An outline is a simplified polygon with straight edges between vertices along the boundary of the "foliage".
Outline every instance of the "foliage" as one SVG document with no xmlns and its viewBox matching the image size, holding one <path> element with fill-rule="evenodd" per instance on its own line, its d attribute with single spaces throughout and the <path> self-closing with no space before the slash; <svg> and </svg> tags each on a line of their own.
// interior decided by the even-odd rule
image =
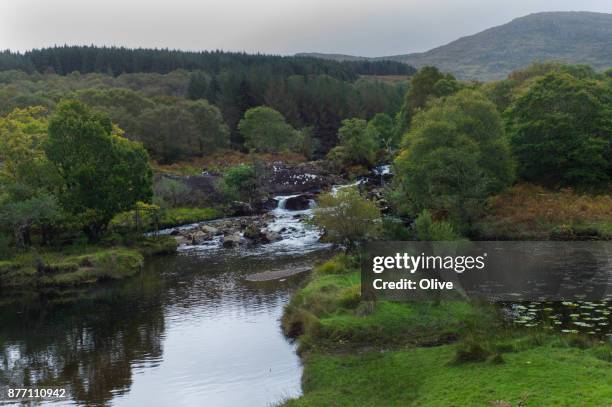
<svg viewBox="0 0 612 407">
<path fill-rule="evenodd" d="M 460 86 L 451 74 L 443 74 L 436 67 L 430 66 L 425 66 L 418 71 L 411 79 L 411 85 L 405 96 L 404 102 L 399 113 L 397 126 L 398 126 L 397 132 L 400 137 L 409 129 L 412 119 L 417 112 L 425 108 L 428 101 L 433 98 L 451 95 L 459 90 Z"/>
<path fill-rule="evenodd" d="M 500 117 L 493 104 L 480 93 L 470 90 L 463 90 L 455 95 L 433 102 L 429 109 L 416 115 L 411 131 L 405 137 L 405 146 L 395 162 L 396 180 L 398 190 L 411 205 L 412 213 L 416 214 L 425 209 L 430 209 L 436 216 L 447 217 L 463 231 L 480 213 L 484 199 L 488 196 L 500 191 L 513 180 L 513 164 L 504 135 Z"/>
<path fill-rule="evenodd" d="M 0 205 L 0 225 L 13 231 L 14 237 L 14 244 L 19 250 L 23 250 L 30 242 L 29 232 L 32 227 L 37 226 L 41 227 L 48 224 L 52 223 L 60 217 L 60 209 L 55 197 L 49 194 L 38 194 L 29 198 L 25 199 L 9 201 Z"/>
<path fill-rule="evenodd" d="M 243 164 L 228 168 L 219 184 L 220 191 L 230 200 L 242 200 L 251 201 L 257 183 L 256 174 L 254 170 L 251 166 Z"/>
<path fill-rule="evenodd" d="M 148 155 L 142 146 L 113 133 L 109 117 L 94 112 L 78 101 L 65 101 L 60 104 L 49 122 L 48 138 L 44 144 L 46 156 L 58 172 L 61 181 L 56 190 L 63 209 L 80 220 L 84 229 L 90 238 L 96 239 L 116 213 L 131 209 L 136 202 L 150 200 L 151 196 L 152 173 L 148 163 Z"/>
<path fill-rule="evenodd" d="M 260 106 L 247 110 L 243 118 L 238 125 L 238 128 L 245 141 L 245 146 L 252 152 L 278 152 L 291 149 L 299 144 L 301 134 L 298 132 L 287 123 L 281 113 L 269 107 L 264 106 Z"/>
<path fill-rule="evenodd" d="M 314 131 L 312 127 L 306 127 L 300 130 L 299 129 L 299 134 L 293 147 L 293 151 L 302 155 L 307 159 L 313 159 L 317 150 L 319 149 L 320 145 L 319 140 L 314 137 Z"/>
<path fill-rule="evenodd" d="M 362 196 L 356 188 L 342 188 L 335 193 L 329 193 L 321 195 L 318 200 L 318 205 L 314 212 L 312 223 L 325 231 L 325 240 L 353 247 L 361 242 L 373 239 L 379 236 L 381 227 L 381 216 L 380 211 L 374 203 Z"/>
<path fill-rule="evenodd" d="M 188 198 L 193 194 L 192 189 L 182 182 L 173 178 L 163 177 L 155 182 L 153 187 L 154 193 L 154 202 L 160 206 L 165 208 L 170 207 L 178 207 L 189 199 Z"/>
<path fill-rule="evenodd" d="M 597 82 L 563 73 L 550 73 L 537 81 L 511 105 L 507 113 L 507 126 L 513 151 L 518 161 L 518 173 L 524 180 L 556 186 L 604 186 L 612 180 L 612 99 Z"/>
<path fill-rule="evenodd" d="M 387 151 L 391 151 L 399 147 L 400 138 L 398 132 L 395 131 L 393 119 L 387 113 L 378 113 L 368 121 L 368 127 L 372 129 L 372 134 L 377 134 L 378 143 L 378 147 L 386 149 Z"/>
<path fill-rule="evenodd" d="M 186 108 L 192 115 L 198 134 L 197 142 L 199 155 L 209 154 L 220 148 L 224 148 L 229 146 L 229 129 L 224 121 L 220 110 L 205 100 L 200 100 L 186 104 Z"/>
<path fill-rule="evenodd" d="M 0 227 L 13 235 L 13 242 L 17 249 L 22 250 L 30 243 L 30 233 L 33 228 L 46 229 L 52 224 L 59 220 L 61 213 L 56 197 L 48 192 L 57 182 L 56 174 L 46 157 L 42 149 L 42 145 L 46 137 L 46 120 L 42 115 L 44 109 L 36 107 L 25 109 L 17 109 L 5 117 L 0 119 L 0 184 Z"/>
<path fill-rule="evenodd" d="M 126 137 L 143 143 L 154 158 L 169 162 L 171 158 L 162 156 L 164 152 L 157 149 L 160 144 L 154 127 L 147 125 L 147 120 L 156 118 L 150 115 L 143 117 L 143 113 L 162 106 L 175 106 L 175 111 L 188 110 L 191 101 L 187 99 L 192 75 L 206 79 L 207 87 L 204 99 L 218 108 L 229 130 L 233 147 L 243 149 L 243 140 L 236 127 L 249 108 L 265 105 L 279 111 L 295 129 L 310 127 L 320 153 L 325 153 L 336 144 L 341 119 L 348 117 L 368 118 L 381 111 L 394 116 L 399 108 L 405 89 L 405 82 L 387 82 L 384 77 L 352 79 L 318 70 L 310 63 L 317 60 L 297 59 L 290 69 L 280 69 L 270 60 L 262 64 L 252 64 L 242 70 L 236 63 L 221 70 L 214 68 L 192 72 L 177 70 L 167 73 L 122 73 L 116 76 L 100 73 L 72 73 L 65 76 L 49 73 L 26 74 L 19 71 L 0 71 L 0 114 L 5 114 L 17 107 L 40 105 L 53 110 L 60 97 L 73 97 L 108 113 L 112 120 L 126 131 Z M 180 159 L 209 153 L 220 145 L 204 145 L 205 151 L 199 150 L 196 133 L 203 134 L 197 129 L 185 137 L 177 133 L 177 144 L 183 145 L 179 151 Z M 225 134 L 220 140 L 227 143 Z"/>
<path fill-rule="evenodd" d="M 214 208 L 186 208 L 180 207 L 178 208 L 162 208 L 159 212 L 151 211 L 141 211 L 139 215 L 140 219 L 140 229 L 145 232 L 152 232 L 156 230 L 220 218 L 223 214 L 221 211 Z M 112 220 L 109 227 L 114 231 L 121 233 L 128 233 L 136 231 L 135 222 L 136 215 L 135 210 L 118 213 Z"/>
<path fill-rule="evenodd" d="M 150 72 L 165 73 L 178 69 L 213 71 L 217 72 L 230 69 L 242 70 L 252 67 L 272 69 L 277 72 L 288 72 L 304 75 L 318 73 L 332 74 L 342 78 L 355 79 L 359 74 L 372 75 L 390 74 L 395 75 L 407 75 L 414 72 L 414 68 L 398 62 L 390 61 L 354 61 L 338 62 L 309 57 L 284 57 L 269 55 L 252 55 L 220 51 L 206 51 L 198 52 L 162 49 L 132 49 L 120 47 L 72 46 L 57 47 L 30 50 L 22 54 L 9 51 L 0 52 L 0 69 L 21 69 L 28 72 L 36 70 L 41 73 L 50 70 L 63 75 L 76 71 L 84 73 L 93 72 L 110 73 L 114 75 L 135 72 Z"/>
<path fill-rule="evenodd" d="M 415 228 L 418 239 L 422 241 L 450 241 L 459 239 L 460 237 L 455 231 L 452 225 L 445 221 L 437 221 L 433 220 L 429 211 L 423 210 L 415 221 Z"/>
<path fill-rule="evenodd" d="M 169 163 L 188 156 L 190 152 L 198 150 L 198 133 L 194 119 L 187 111 L 179 106 L 161 105 L 154 108 L 146 110 L 140 118 L 140 125 L 139 134 L 146 134 L 146 138 L 141 136 L 142 141 L 149 151 L 153 152 L 153 156 L 163 163 Z"/>
<path fill-rule="evenodd" d="M 358 165 L 370 168 L 375 164 L 377 147 L 380 136 L 378 130 L 375 126 L 369 126 L 365 120 L 354 118 L 342 120 L 342 125 L 338 132 L 340 142 L 339 146 L 331 150 L 328 155 L 328 159 L 337 166 L 345 169 L 352 165 Z"/>
</svg>

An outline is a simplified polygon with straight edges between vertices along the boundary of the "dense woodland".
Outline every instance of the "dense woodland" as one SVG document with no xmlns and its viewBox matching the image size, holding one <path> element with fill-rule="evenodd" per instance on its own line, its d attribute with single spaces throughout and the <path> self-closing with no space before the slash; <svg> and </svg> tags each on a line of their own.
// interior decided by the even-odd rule
<svg viewBox="0 0 612 407">
<path fill-rule="evenodd" d="M 570 188 L 590 194 L 608 193 L 612 175 L 612 72 L 598 73 L 586 65 L 537 64 L 512 73 L 506 80 L 486 83 L 460 81 L 434 67 L 426 67 L 413 74 L 412 68 L 390 63 L 337 62 L 312 59 L 221 53 L 192 53 L 158 50 L 130 50 L 121 48 L 59 47 L 20 54 L 4 53 L 1 59 L 5 70 L 0 72 L 0 153 L 1 167 L 0 216 L 5 244 L 25 248 L 30 244 L 32 232 L 46 243 L 60 231 L 81 230 L 92 242 L 101 239 L 114 215 L 150 204 L 155 192 L 190 194 L 177 185 L 153 185 L 149 161 L 166 164 L 234 149 L 242 153 L 269 154 L 292 152 L 307 159 L 324 158 L 323 165 L 350 178 L 364 174 L 380 162 L 394 162 L 396 177 L 385 194 L 395 216 L 442 223 L 435 240 L 483 234 L 482 219 L 490 205 L 488 199 L 510 189 L 515 183 L 530 182 L 549 189 Z M 220 194 L 229 201 L 254 197 L 257 171 L 244 165 L 228 169 L 218 186 Z"/>
<path fill-rule="evenodd" d="M 41 105 L 51 109 L 61 98 L 74 97 L 107 111 L 115 122 L 126 131 L 126 136 L 143 142 L 155 158 L 168 162 L 204 152 L 191 149 L 199 130 L 188 101 L 202 99 L 219 109 L 228 128 L 232 146 L 242 148 L 244 140 L 237 130 L 238 123 L 248 108 L 264 105 L 277 109 L 294 128 L 310 127 L 318 147 L 325 151 L 335 145 L 337 130 L 342 119 L 353 116 L 367 118 L 378 112 L 393 114 L 399 109 L 405 89 L 405 83 L 390 83 L 371 79 L 371 75 L 411 75 L 416 70 L 404 64 L 393 62 L 338 62 L 309 58 L 285 57 L 214 52 L 193 53 L 163 50 L 131 50 L 122 48 L 60 47 L 17 54 L 6 52 L 0 55 L 0 66 L 5 71 L 0 74 L 0 113 L 5 114 L 17 107 Z M 164 116 L 183 122 L 180 134 L 170 135 L 162 130 L 155 135 L 148 134 L 147 127 L 158 127 L 149 119 Z M 172 148 L 164 147 L 164 138 L 172 140 Z M 221 142 L 207 145 L 212 149 L 225 145 Z M 170 129 L 179 124 L 169 123 Z"/>
</svg>

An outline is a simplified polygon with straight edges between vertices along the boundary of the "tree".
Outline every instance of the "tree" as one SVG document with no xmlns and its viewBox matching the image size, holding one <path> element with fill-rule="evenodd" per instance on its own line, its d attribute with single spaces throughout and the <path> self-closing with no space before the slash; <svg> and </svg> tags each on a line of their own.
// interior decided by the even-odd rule
<svg viewBox="0 0 612 407">
<path fill-rule="evenodd" d="M 86 234 L 93 240 L 98 239 L 114 215 L 120 212 L 130 210 L 137 201 L 150 201 L 152 194 L 152 172 L 148 162 L 148 155 L 142 146 L 119 135 L 119 131 L 113 128 L 108 116 L 93 111 L 79 101 L 70 100 L 61 102 L 49 121 L 48 138 L 43 146 L 46 156 L 54 166 L 61 180 L 56 192 L 62 208 L 80 221 Z"/>
<path fill-rule="evenodd" d="M 507 127 L 511 142 L 512 149 L 518 161 L 518 173 L 525 180 L 556 186 L 604 186 L 612 180 L 612 99 L 602 86 L 589 78 L 582 79 L 563 72 L 552 72 L 534 82 L 532 86 L 513 103 L 507 112 Z"/>
<path fill-rule="evenodd" d="M 372 167 L 375 162 L 378 145 L 378 140 L 380 136 L 375 126 L 368 126 L 366 120 L 354 118 L 352 119 L 346 119 L 342 121 L 342 125 L 338 132 L 340 145 L 329 152 L 328 158 L 344 167 L 352 165 L 360 165 L 368 168 Z"/>
<path fill-rule="evenodd" d="M 442 74 L 436 67 L 430 66 L 426 66 L 419 70 L 417 74 L 412 77 L 410 87 L 406 93 L 403 105 L 399 112 L 398 123 L 399 127 L 397 131 L 402 135 L 410 126 L 413 116 L 420 110 L 424 109 L 428 101 L 432 97 L 437 97 L 448 96 L 456 92 L 460 89 L 460 85 L 451 74 Z"/>
<path fill-rule="evenodd" d="M 50 192 L 58 183 L 57 174 L 43 152 L 42 145 L 46 140 L 47 121 L 44 115 L 46 109 L 39 107 L 32 107 L 27 109 L 17 109 L 0 120 L 0 227 L 13 233 L 14 242 L 18 249 L 22 249 L 30 243 L 30 230 L 35 227 L 43 231 L 43 236 L 50 225 L 56 222 L 62 215 L 56 199 Z"/>
<path fill-rule="evenodd" d="M 283 116 L 277 111 L 271 108 L 263 106 L 259 106 L 246 111 L 244 117 L 239 123 L 238 128 L 245 140 L 245 145 L 249 150 L 259 152 L 277 152 L 293 148 L 299 140 L 300 135 L 294 128 L 287 124 Z"/>
<path fill-rule="evenodd" d="M 486 197 L 499 191 L 513 180 L 513 164 L 504 134 L 500 117 L 493 104 L 477 91 L 464 90 L 452 96 L 434 101 L 428 110 L 422 111 L 415 116 L 411 131 L 406 136 L 404 142 L 405 146 L 395 163 L 397 176 L 396 184 L 405 200 L 411 204 L 413 216 L 425 209 L 429 209 L 437 216 L 450 218 L 460 230 L 466 229 L 479 213 Z"/>
<path fill-rule="evenodd" d="M 362 196 L 355 187 L 339 189 L 335 194 L 331 193 L 324 194 L 319 197 L 317 206 L 313 213 L 312 223 L 318 227 L 324 230 L 326 240 L 352 247 L 362 242 L 374 239 L 380 235 L 382 224 L 380 211 L 374 203 Z"/>
<path fill-rule="evenodd" d="M 18 250 L 23 250 L 30 242 L 30 229 L 36 225 L 41 226 L 50 223 L 59 218 L 60 214 L 60 208 L 54 196 L 47 193 L 38 193 L 25 199 L 11 200 L 0 202 L 0 225 L 9 228 L 13 231 L 14 243 Z"/>
<path fill-rule="evenodd" d="M 140 117 L 140 123 L 139 138 L 156 159 L 164 163 L 171 163 L 189 156 L 196 155 L 200 150 L 201 133 L 191 113 L 182 106 L 178 105 L 160 105 L 154 108 L 146 110 Z"/>
<path fill-rule="evenodd" d="M 199 134 L 198 143 L 199 154 L 211 153 L 220 148 L 224 148 L 229 146 L 229 129 L 223 120 L 222 114 L 218 108 L 212 105 L 207 100 L 199 100 L 187 104 L 187 109 L 191 114 L 197 130 Z"/>
<path fill-rule="evenodd" d="M 398 133 L 395 132 L 393 120 L 387 113 L 377 113 L 368 123 L 368 127 L 372 127 L 374 133 L 378 135 L 378 143 L 380 148 L 384 148 L 388 151 L 398 147 L 399 143 Z"/>
<path fill-rule="evenodd" d="M 185 184 L 185 183 L 172 178 L 163 177 L 154 184 L 154 201 L 159 207 L 166 208 L 170 207 L 171 208 L 178 207 L 186 202 L 190 196 L 194 193 L 192 189 Z"/>
<path fill-rule="evenodd" d="M 205 73 L 201 71 L 196 71 L 191 73 L 187 90 L 187 98 L 192 100 L 205 99 L 208 92 L 208 79 Z"/>
</svg>

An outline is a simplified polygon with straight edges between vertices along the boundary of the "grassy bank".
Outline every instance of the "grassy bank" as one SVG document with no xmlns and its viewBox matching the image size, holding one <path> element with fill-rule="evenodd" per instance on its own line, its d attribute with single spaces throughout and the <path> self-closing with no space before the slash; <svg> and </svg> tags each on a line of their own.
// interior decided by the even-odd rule
<svg viewBox="0 0 612 407">
<path fill-rule="evenodd" d="M 456 301 L 397 303 L 382 301 L 375 303 L 362 302 L 359 298 L 359 275 L 349 258 L 337 258 L 316 269 L 312 281 L 293 297 L 283 316 L 283 328 L 289 336 L 299 337 L 300 349 L 305 365 L 303 380 L 304 395 L 300 399 L 286 401 L 285 406 L 513 406 L 521 405 L 548 406 L 603 406 L 611 400 L 612 350 L 609 344 L 577 336 L 514 328 L 505 324 L 492 306 Z"/>
<path fill-rule="evenodd" d="M 549 190 L 542 187 L 528 184 L 519 184 L 490 199 L 488 203 L 487 214 L 475 225 L 480 239 L 535 240 L 612 240 L 612 195 L 608 194 L 592 195 L 583 194 L 567 189 L 556 191 Z"/>
<path fill-rule="evenodd" d="M 65 247 L 60 249 L 37 248 L 17 255 L 11 259 L 0 261 L 0 287 L 5 288 L 24 286 L 36 287 L 55 286 L 72 286 L 93 283 L 108 280 L 117 280 L 129 277 L 139 272 L 142 268 L 146 256 L 171 253 L 176 250 L 176 242 L 170 237 L 147 238 L 128 247 L 122 246 L 115 247 L 93 246 L 87 246 Z"/>
</svg>

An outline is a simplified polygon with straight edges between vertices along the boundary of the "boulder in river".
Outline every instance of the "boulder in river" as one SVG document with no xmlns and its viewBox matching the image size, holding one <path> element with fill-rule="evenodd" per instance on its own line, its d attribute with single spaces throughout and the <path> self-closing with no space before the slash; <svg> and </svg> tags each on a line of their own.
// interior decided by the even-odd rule
<svg viewBox="0 0 612 407">
<path fill-rule="evenodd" d="M 292 211 L 296 211 L 305 210 L 309 208 L 311 199 L 309 195 L 299 195 L 294 197 L 288 198 L 284 203 L 284 209 Z"/>
<path fill-rule="evenodd" d="M 201 230 L 209 234 L 213 235 L 217 235 L 221 233 L 218 228 L 213 227 L 208 225 L 205 225 L 201 227 Z"/>
<path fill-rule="evenodd" d="M 282 238 L 280 234 L 276 232 L 272 231 L 264 231 L 264 235 L 267 242 L 273 242 L 277 241 L 282 240 Z"/>
<path fill-rule="evenodd" d="M 212 235 L 201 230 L 197 231 L 191 235 L 191 244 L 196 245 L 202 244 L 203 243 L 212 239 Z"/>
<path fill-rule="evenodd" d="M 251 205 L 248 203 L 236 201 L 235 201 L 231 203 L 230 208 L 229 208 L 231 213 L 235 216 L 250 216 L 254 214 L 255 212 Z"/>
<path fill-rule="evenodd" d="M 243 235 L 245 238 L 255 243 L 258 243 L 265 239 L 265 235 L 264 234 L 259 227 L 253 224 L 251 224 L 244 230 Z"/>
<path fill-rule="evenodd" d="M 240 245 L 242 238 L 239 233 L 234 233 L 232 234 L 224 235 L 222 241 L 223 247 L 235 247 Z"/>
</svg>

